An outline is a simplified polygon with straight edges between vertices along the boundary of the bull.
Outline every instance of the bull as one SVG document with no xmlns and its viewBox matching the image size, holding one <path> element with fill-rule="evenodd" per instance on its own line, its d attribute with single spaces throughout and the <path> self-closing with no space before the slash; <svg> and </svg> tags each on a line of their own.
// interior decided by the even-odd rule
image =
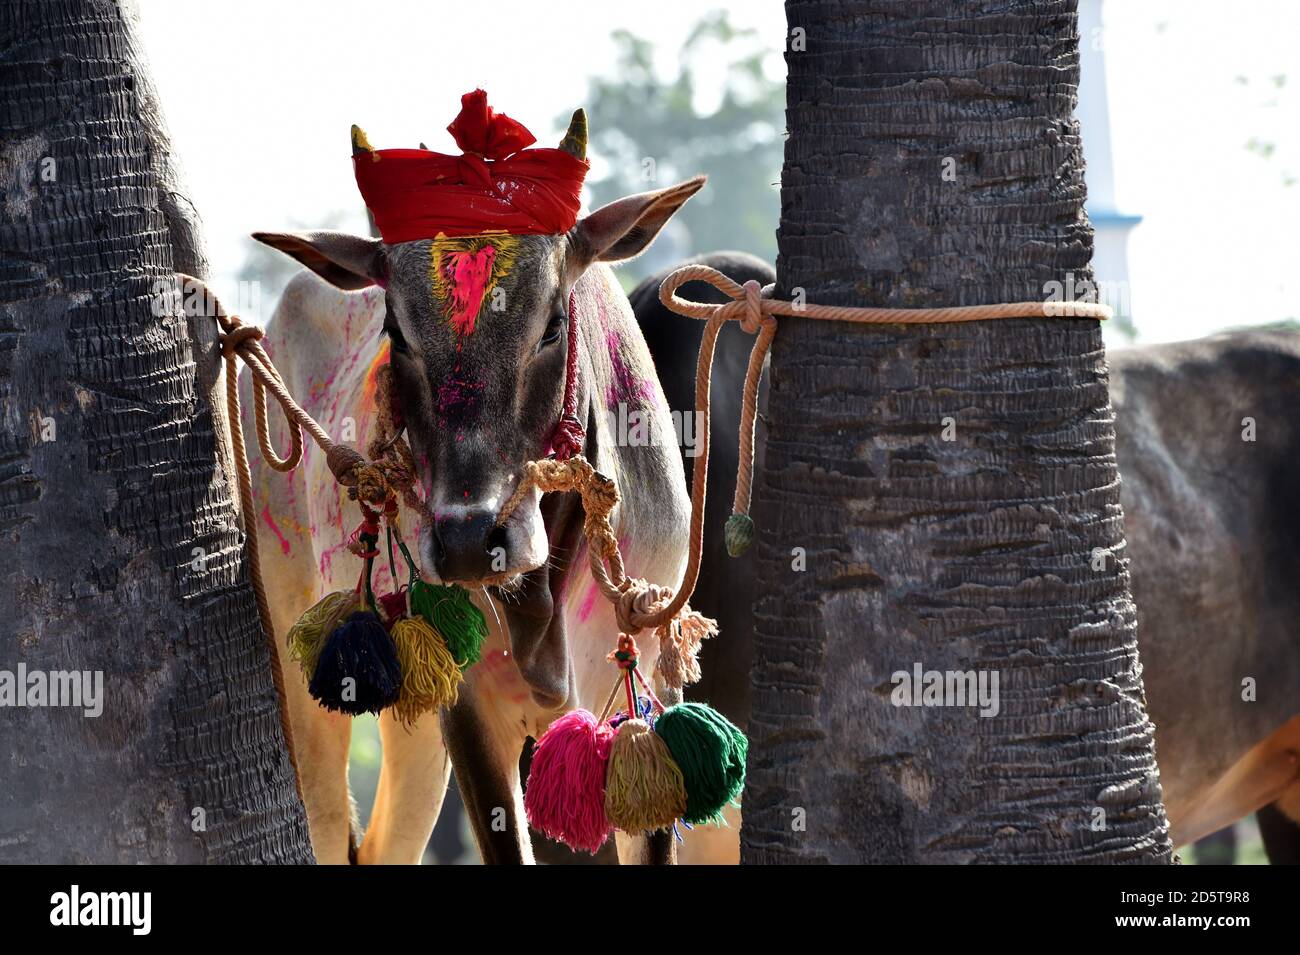
<svg viewBox="0 0 1300 955">
<path fill-rule="evenodd" d="M 429 521 L 408 513 L 425 576 L 471 588 L 491 627 L 481 662 L 469 671 L 457 704 L 406 729 L 387 712 L 380 717 L 382 765 L 371 821 L 359 838 L 346 779 L 351 720 L 318 707 L 298 672 L 283 675 L 313 849 L 319 862 L 418 862 L 435 823 L 453 763 L 477 844 L 485 862 L 528 862 L 533 858 L 522 806 L 519 760 L 526 739 L 539 737 L 553 718 L 576 706 L 599 710 L 612 674 L 605 657 L 619 628 L 588 571 L 577 495 L 531 493 L 500 526 L 495 518 L 530 460 L 544 456 L 562 407 L 569 295 L 578 314 L 577 408 L 586 432 L 583 454 L 625 492 L 612 518 L 630 575 L 673 585 L 682 575 L 689 510 L 680 456 L 673 442 L 634 446 L 610 433 L 612 408 L 632 408 L 662 419 L 669 411 L 635 318 L 609 266 L 642 253 L 673 214 L 704 184 L 703 176 L 671 187 L 621 198 L 581 218 L 568 233 L 423 240 L 394 243 L 331 232 L 255 234 L 255 238 L 295 258 L 309 269 L 289 283 L 269 324 L 265 341 L 292 393 L 335 439 L 365 447 L 374 417 L 378 368 L 390 363 Z M 274 627 L 281 635 L 322 593 L 350 587 L 356 570 L 344 546 L 355 512 L 331 477 L 322 455 L 309 451 L 301 468 L 288 475 L 275 474 L 259 457 L 252 462 L 260 520 L 260 549 Z M 671 834 L 619 834 L 615 838 L 623 862 L 668 862 L 676 854 Z M 440 288 L 447 254 L 478 274 L 481 308 L 457 312 L 455 289 Z M 587 121 L 579 109 L 559 148 L 584 159 Z M 391 589 L 386 568 L 380 567 L 376 589 Z M 643 652 L 653 661 L 655 638 L 645 634 Z M 666 704 L 675 695 L 660 684 Z"/>
</svg>

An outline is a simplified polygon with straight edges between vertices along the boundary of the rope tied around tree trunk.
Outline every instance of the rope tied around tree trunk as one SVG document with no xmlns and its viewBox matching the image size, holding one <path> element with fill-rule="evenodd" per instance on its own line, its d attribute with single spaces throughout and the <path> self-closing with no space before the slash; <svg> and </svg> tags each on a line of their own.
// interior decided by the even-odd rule
<svg viewBox="0 0 1300 955">
<path fill-rule="evenodd" d="M 897 308 L 829 306 L 774 299 L 753 279 L 741 286 L 716 269 L 703 265 L 688 265 L 671 272 L 660 285 L 659 301 L 677 314 L 706 322 L 697 362 L 694 411 L 698 417 L 700 436 L 693 468 L 687 566 L 679 586 L 670 588 L 627 576 L 609 517 L 619 498 L 614 482 L 594 469 L 581 455 L 527 462 L 520 484 L 500 512 L 497 523 L 504 522 L 529 492 L 577 491 L 582 499 L 590 568 L 601 592 L 613 604 L 620 629 L 630 636 L 645 628 L 656 628 L 662 645 L 658 670 L 669 685 L 679 687 L 700 677 L 694 653 L 703 638 L 716 631 L 716 624 L 689 608 L 688 602 L 696 587 L 701 563 L 709 447 L 711 373 L 718 334 L 727 321 L 736 321 L 745 332 L 755 335 L 744 380 L 738 441 L 739 462 L 732 513 L 726 527 L 727 549 L 734 557 L 746 551 L 752 540 L 751 504 L 755 430 L 759 381 L 781 316 L 864 324 L 934 324 L 1016 318 L 1079 318 L 1103 320 L 1112 317 L 1112 310 L 1102 303 L 1045 301 L 933 308 Z M 678 297 L 677 290 L 690 281 L 706 281 L 732 300 L 722 304 L 697 302 Z"/>
</svg>

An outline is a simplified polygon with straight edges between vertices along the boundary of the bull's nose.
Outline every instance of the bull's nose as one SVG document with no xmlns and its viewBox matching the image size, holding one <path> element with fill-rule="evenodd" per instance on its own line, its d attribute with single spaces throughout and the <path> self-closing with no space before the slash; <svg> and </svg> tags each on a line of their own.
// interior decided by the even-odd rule
<svg viewBox="0 0 1300 955">
<path fill-rule="evenodd" d="M 445 581 L 476 581 L 498 575 L 507 569 L 506 530 L 496 524 L 496 511 L 483 509 L 459 509 L 452 513 L 438 517 L 434 524 L 434 564 L 440 578 Z"/>
</svg>

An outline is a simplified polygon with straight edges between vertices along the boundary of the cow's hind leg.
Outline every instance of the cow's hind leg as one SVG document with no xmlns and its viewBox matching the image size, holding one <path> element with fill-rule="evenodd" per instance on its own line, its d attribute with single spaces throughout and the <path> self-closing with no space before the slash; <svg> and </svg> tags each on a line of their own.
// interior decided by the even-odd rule
<svg viewBox="0 0 1300 955">
<path fill-rule="evenodd" d="M 1216 781 L 1170 820 L 1176 846 L 1192 843 L 1267 805 L 1275 803 L 1293 819 L 1300 818 L 1300 716 L 1296 716 L 1256 745 L 1234 764 L 1222 778 Z"/>
<path fill-rule="evenodd" d="M 1289 818 L 1276 802 L 1260 809 L 1256 815 L 1265 851 L 1270 864 L 1275 865 L 1300 865 L 1300 823 Z"/>
<path fill-rule="evenodd" d="M 492 722 L 486 719 L 470 687 L 464 687 L 456 705 L 443 711 L 442 731 L 473 832 L 484 864 L 532 864 L 534 860 L 524 812 L 519 766 L 524 738 L 495 730 Z"/>
<path fill-rule="evenodd" d="M 615 832 L 616 846 L 620 865 L 672 865 L 676 863 L 676 841 L 671 831 L 660 830 L 647 834 L 630 835 L 621 831 Z"/>
<path fill-rule="evenodd" d="M 444 743 L 438 714 L 427 713 L 409 727 L 402 725 L 389 711 L 382 712 L 379 721 L 382 749 L 382 765 L 374 804 L 364 838 L 357 855 L 361 864 L 419 864 L 440 810 L 449 778 L 450 763 Z"/>
</svg>

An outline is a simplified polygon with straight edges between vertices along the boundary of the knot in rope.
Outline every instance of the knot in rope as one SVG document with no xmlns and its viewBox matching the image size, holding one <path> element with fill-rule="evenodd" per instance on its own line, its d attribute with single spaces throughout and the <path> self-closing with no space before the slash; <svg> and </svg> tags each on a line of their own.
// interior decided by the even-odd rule
<svg viewBox="0 0 1300 955">
<path fill-rule="evenodd" d="M 619 633 L 617 640 L 616 649 L 607 654 L 607 660 L 615 664 L 622 670 L 631 670 L 637 667 L 639 655 L 639 649 L 632 636 L 626 633 Z"/>
<path fill-rule="evenodd" d="M 264 336 L 263 330 L 259 326 L 246 325 L 242 323 L 238 316 L 226 316 L 227 321 L 222 323 L 223 331 L 219 339 L 223 356 L 229 359 L 239 354 L 242 346 L 249 341 L 260 341 Z"/>
<path fill-rule="evenodd" d="M 674 593 L 671 588 L 654 584 L 639 578 L 625 578 L 614 604 L 615 615 L 620 629 L 629 634 L 635 634 L 645 628 L 659 625 L 658 614 L 673 601 Z"/>
<path fill-rule="evenodd" d="M 765 327 L 775 327 L 777 321 L 774 317 L 763 310 L 762 290 L 757 280 L 750 279 L 742 287 L 743 297 L 738 304 L 743 303 L 743 308 L 739 320 L 741 328 L 748 334 L 756 335 Z"/>
</svg>

